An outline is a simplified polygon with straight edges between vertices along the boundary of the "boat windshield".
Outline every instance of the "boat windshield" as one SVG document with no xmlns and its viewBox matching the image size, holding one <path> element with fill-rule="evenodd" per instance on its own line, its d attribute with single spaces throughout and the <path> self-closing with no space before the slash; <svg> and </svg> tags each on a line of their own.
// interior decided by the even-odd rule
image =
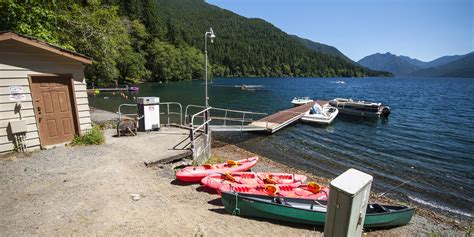
<svg viewBox="0 0 474 237">
<path fill-rule="evenodd" d="M 316 103 L 310 110 L 310 114 L 323 114 L 323 111 L 320 105 Z"/>
</svg>

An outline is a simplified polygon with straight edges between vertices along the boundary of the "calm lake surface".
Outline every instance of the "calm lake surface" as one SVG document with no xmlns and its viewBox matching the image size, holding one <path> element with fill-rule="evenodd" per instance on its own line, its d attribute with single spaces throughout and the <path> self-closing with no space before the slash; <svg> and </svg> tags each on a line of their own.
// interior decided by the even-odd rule
<svg viewBox="0 0 474 237">
<path fill-rule="evenodd" d="M 339 116 L 331 126 L 316 126 L 309 124 L 297 123 L 272 135 L 266 135 L 250 133 L 213 133 L 214 138 L 235 144 L 240 147 L 268 157 L 276 161 L 311 172 L 316 175 L 333 178 L 347 169 L 352 167 L 374 175 L 373 191 L 383 192 L 407 182 L 386 195 L 413 202 L 454 215 L 466 217 L 473 215 L 474 199 L 474 79 L 436 78 L 300 78 L 296 79 L 268 78 L 223 78 L 214 80 L 209 88 L 210 106 L 217 107 L 271 113 L 291 107 L 290 101 L 296 96 L 307 96 L 318 99 L 341 97 L 360 99 L 388 104 L 392 112 L 388 119 L 367 119 Z M 105 93 L 90 97 L 90 104 L 95 107 L 116 112 L 120 103 L 133 103 L 132 96 L 159 96 L 162 101 L 175 101 L 186 104 L 204 104 L 204 88 L 202 80 L 163 84 L 154 83 L 142 84 L 138 95 L 129 95 L 128 101 L 117 94 Z M 233 85 L 254 84 L 265 85 L 265 91 L 243 91 Z"/>
</svg>

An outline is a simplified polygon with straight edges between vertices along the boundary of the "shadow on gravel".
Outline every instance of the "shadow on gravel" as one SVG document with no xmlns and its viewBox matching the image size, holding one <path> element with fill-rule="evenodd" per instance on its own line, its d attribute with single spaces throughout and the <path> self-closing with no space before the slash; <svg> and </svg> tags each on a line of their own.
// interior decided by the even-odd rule
<svg viewBox="0 0 474 237">
<path fill-rule="evenodd" d="M 223 205 L 220 198 L 216 198 L 216 199 L 211 200 L 206 203 L 216 206 L 220 206 L 223 207 Z"/>
<path fill-rule="evenodd" d="M 198 183 L 184 182 L 180 181 L 180 180 L 175 179 L 171 181 L 170 184 L 180 186 L 189 186 L 197 184 Z"/>
<path fill-rule="evenodd" d="M 217 190 L 212 189 L 205 186 L 202 186 L 202 185 L 198 187 L 197 186 L 196 191 L 201 192 L 205 192 L 211 194 L 217 194 Z"/>
<path fill-rule="evenodd" d="M 401 226 L 391 226 L 389 227 L 378 227 L 364 228 L 364 232 L 370 232 L 379 231 L 388 230 L 399 227 Z"/>
<path fill-rule="evenodd" d="M 220 214 L 228 214 L 228 212 L 223 208 L 211 208 L 213 209 L 208 209 L 209 211 L 214 212 Z"/>
<path fill-rule="evenodd" d="M 239 217 L 248 219 L 260 222 L 268 222 L 273 224 L 285 226 L 293 228 L 310 230 L 322 232 L 324 231 L 324 226 L 314 226 L 302 224 L 287 222 L 274 220 L 261 218 L 257 217 L 250 217 L 244 216 L 246 217 L 239 216 Z M 214 208 L 216 209 L 210 209 L 208 210 L 219 214 L 222 214 L 233 215 L 229 213 L 223 208 L 217 209 L 219 208 Z"/>
</svg>

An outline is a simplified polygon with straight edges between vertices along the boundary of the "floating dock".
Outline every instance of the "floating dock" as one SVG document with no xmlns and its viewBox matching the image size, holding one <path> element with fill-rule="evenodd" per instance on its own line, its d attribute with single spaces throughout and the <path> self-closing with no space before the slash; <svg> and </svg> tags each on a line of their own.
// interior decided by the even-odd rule
<svg viewBox="0 0 474 237">
<path fill-rule="evenodd" d="M 328 103 L 328 101 L 323 101 L 319 100 L 317 101 L 311 102 L 303 105 L 280 111 L 276 113 L 263 118 L 257 121 L 251 123 L 249 126 L 256 127 L 265 128 L 269 133 L 274 133 L 291 124 L 297 121 L 308 111 L 313 107 L 316 102 L 322 106 Z"/>
<path fill-rule="evenodd" d="M 322 106 L 328 104 L 328 101 L 320 100 L 307 103 L 306 104 L 280 111 L 271 115 L 262 118 L 258 120 L 254 121 L 248 119 L 244 119 L 245 115 L 240 118 L 220 117 L 216 117 L 211 115 L 211 119 L 223 121 L 233 121 L 242 122 L 242 124 L 238 125 L 223 124 L 219 125 L 210 125 L 211 131 L 222 132 L 265 132 L 274 133 L 297 121 L 301 119 L 305 113 L 309 111 L 316 103 L 320 104 Z M 240 112 L 248 114 L 253 112 L 240 111 Z M 239 111 L 232 111 L 235 112 L 239 112 Z M 226 111 L 225 109 L 220 109 Z M 243 124 L 247 122 L 247 124 Z"/>
</svg>

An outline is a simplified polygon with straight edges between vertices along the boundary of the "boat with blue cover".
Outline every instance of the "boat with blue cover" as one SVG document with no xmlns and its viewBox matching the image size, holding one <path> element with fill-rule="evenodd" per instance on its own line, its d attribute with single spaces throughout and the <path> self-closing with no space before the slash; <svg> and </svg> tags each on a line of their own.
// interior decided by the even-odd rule
<svg viewBox="0 0 474 237">
<path fill-rule="evenodd" d="M 302 121 L 320 124 L 329 124 L 333 122 L 337 115 L 338 115 L 339 111 L 338 109 L 334 107 L 329 105 L 330 104 L 326 101 L 319 101 L 319 100 L 314 103 L 313 107 L 302 116 Z"/>
</svg>

